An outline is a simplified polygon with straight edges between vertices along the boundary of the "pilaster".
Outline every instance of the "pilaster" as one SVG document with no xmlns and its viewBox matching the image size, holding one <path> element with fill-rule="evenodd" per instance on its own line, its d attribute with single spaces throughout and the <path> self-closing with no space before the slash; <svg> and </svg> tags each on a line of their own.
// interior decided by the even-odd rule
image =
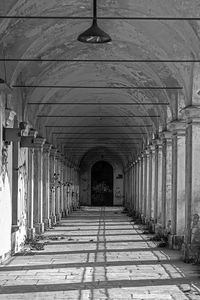
<svg viewBox="0 0 200 300">
<path fill-rule="evenodd" d="M 143 216 L 143 203 L 144 199 L 143 194 L 143 183 L 144 185 L 143 178 L 143 162 L 144 164 L 143 158 L 143 154 L 141 154 L 139 158 L 139 211 L 142 218 Z"/>
<path fill-rule="evenodd" d="M 52 147 L 52 145 L 48 143 L 45 143 L 43 147 L 43 217 L 45 228 L 46 229 L 51 227 L 50 208 L 50 151 Z"/>
<path fill-rule="evenodd" d="M 158 169 L 157 186 L 157 194 L 158 192 L 157 201 L 157 222 L 160 226 L 161 225 L 162 213 L 162 163 L 163 149 L 163 145 L 161 140 L 157 140 L 157 155 Z"/>
<path fill-rule="evenodd" d="M 172 133 L 169 131 L 166 131 L 162 132 L 161 137 L 163 142 L 162 169 L 162 227 L 165 233 L 169 234 L 171 231 L 172 206 Z"/>
<path fill-rule="evenodd" d="M 153 221 L 155 217 L 154 213 L 155 207 L 155 160 L 156 146 L 157 145 L 153 144 L 150 146 L 151 152 L 151 162 L 152 160 L 151 165 L 152 168 L 151 173 L 151 180 L 150 178 L 151 182 L 151 220 Z"/>
<path fill-rule="evenodd" d="M 145 203 L 146 201 L 145 208 L 145 219 L 146 217 L 145 221 L 148 222 L 150 219 L 150 211 L 149 209 L 150 205 L 149 201 L 151 201 L 149 193 L 149 182 L 150 184 L 149 177 L 149 170 L 150 164 L 149 166 L 150 160 L 150 149 L 148 146 L 146 150 L 145 149 L 146 157 L 146 164 L 145 168 L 146 176 L 145 175 L 146 179 L 146 194 Z"/>
<path fill-rule="evenodd" d="M 199 220 L 200 212 L 200 203 L 199 199 L 200 191 L 200 149 L 200 106 L 192 106 L 187 108 L 183 111 L 186 121 L 186 163 L 185 184 L 186 188 L 185 217 L 185 228 L 186 226 L 185 235 L 185 241 L 187 245 L 192 244 L 196 244 L 200 245 L 199 233 L 200 231 L 200 224 Z"/>
<path fill-rule="evenodd" d="M 55 190 L 55 207 L 56 217 L 57 221 L 60 221 L 62 216 L 61 213 L 61 195 L 60 191 L 61 177 L 61 171 L 60 167 L 61 153 L 59 152 L 57 152 L 55 158 L 55 167 L 56 173 Z"/>
<path fill-rule="evenodd" d="M 33 219 L 34 203 L 34 150 L 35 149 L 32 148 L 28 149 L 28 238 L 31 240 L 35 238 L 35 231 Z"/>
<path fill-rule="evenodd" d="M 50 153 L 50 168 L 49 172 L 50 180 L 50 216 L 52 225 L 55 225 L 57 220 L 56 219 L 55 202 L 55 190 L 56 172 L 55 157 L 58 150 L 54 148 L 51 148 Z"/>
<path fill-rule="evenodd" d="M 40 234 L 44 232 L 43 213 L 43 156 L 43 146 L 45 142 L 45 139 L 41 137 L 37 137 L 35 140 L 34 147 L 34 210 L 33 214 L 34 220 L 34 225 L 36 232 L 36 233 Z"/>
<path fill-rule="evenodd" d="M 34 218 L 34 175 L 34 148 L 29 148 L 28 151 L 28 227 L 27 238 L 31 240 L 35 238 Z M 37 135 L 37 131 L 31 128 L 29 131 L 29 136 L 32 136 L 34 139 Z"/>
</svg>

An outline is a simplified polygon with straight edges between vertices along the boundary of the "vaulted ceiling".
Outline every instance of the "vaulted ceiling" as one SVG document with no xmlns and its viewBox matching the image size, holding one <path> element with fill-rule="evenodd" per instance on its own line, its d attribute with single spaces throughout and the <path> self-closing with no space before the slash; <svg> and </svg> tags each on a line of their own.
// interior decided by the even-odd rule
<svg viewBox="0 0 200 300">
<path fill-rule="evenodd" d="M 182 94 L 186 102 L 191 93 L 192 60 L 199 59 L 200 39 L 200 4 L 198 0 L 97 0 L 100 27 L 111 36 L 112 42 L 105 44 L 85 44 L 77 41 L 77 36 L 91 25 L 91 19 L 85 17 L 92 17 L 92 0 L 1 0 L 0 5 L 0 22 L 1 58 L 6 58 L 5 66 L 1 65 L 0 77 L 5 75 L 2 70 L 6 68 L 6 81 L 16 92 L 20 90 L 25 98 L 25 111 L 26 117 L 48 141 L 65 150 L 67 156 L 71 156 L 76 161 L 80 161 L 84 153 L 94 147 L 102 146 L 110 149 L 122 159 L 124 163 L 131 159 L 142 145 L 149 138 L 161 128 L 165 129 L 168 118 L 176 117 L 176 108 L 178 95 Z"/>
</svg>

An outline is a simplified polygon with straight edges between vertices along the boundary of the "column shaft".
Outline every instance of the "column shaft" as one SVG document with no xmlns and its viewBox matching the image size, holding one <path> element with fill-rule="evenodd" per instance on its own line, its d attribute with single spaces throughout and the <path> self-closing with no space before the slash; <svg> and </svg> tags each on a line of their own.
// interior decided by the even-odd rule
<svg viewBox="0 0 200 300">
<path fill-rule="evenodd" d="M 35 235 L 35 230 L 33 222 L 34 201 L 34 149 L 30 148 L 28 151 L 28 238 L 30 239 L 34 239 Z"/>
<path fill-rule="evenodd" d="M 47 143 L 43 145 L 43 220 L 44 218 L 45 229 L 51 227 L 50 210 L 50 153 L 51 145 Z"/>
<path fill-rule="evenodd" d="M 149 221 L 151 220 L 152 216 L 152 179 L 153 181 L 152 174 L 152 152 L 153 151 L 149 150 L 149 163 L 148 172 L 149 170 L 148 177 L 148 189 L 147 193 L 148 201 L 148 217 Z"/>
<path fill-rule="evenodd" d="M 143 175 L 144 180 L 143 187 L 144 185 L 143 190 L 143 207 L 144 217 L 146 217 L 147 211 L 147 155 L 145 151 L 143 158 L 144 163 L 143 172 L 144 177 Z"/>
<path fill-rule="evenodd" d="M 45 141 L 43 138 L 36 138 L 37 141 L 35 145 L 34 154 L 34 226 L 36 230 L 36 233 L 40 234 L 40 233 L 44 232 L 43 213 L 43 156 L 42 158 L 43 152 L 43 145 Z"/>
</svg>

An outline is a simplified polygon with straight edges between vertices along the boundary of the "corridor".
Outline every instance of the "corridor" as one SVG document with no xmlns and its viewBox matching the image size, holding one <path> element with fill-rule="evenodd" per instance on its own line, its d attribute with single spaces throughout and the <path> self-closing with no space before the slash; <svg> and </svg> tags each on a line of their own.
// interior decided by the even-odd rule
<svg viewBox="0 0 200 300">
<path fill-rule="evenodd" d="M 156 243 L 150 241 L 150 235 L 144 235 L 141 226 L 134 224 L 132 219 L 123 213 L 123 208 L 117 207 L 82 207 L 66 218 L 62 219 L 55 227 L 46 231 L 38 242 L 44 246 L 44 250 L 31 250 L 27 248 L 13 257 L 4 265 L 0 265 L 0 299 L 4 300 L 8 299 L 12 300 L 33 299 L 42 300 L 54 299 L 77 300 L 127 300 L 131 299 L 174 300 L 200 300 L 200 284 L 198 267 L 183 263 L 180 259 L 180 252 L 158 248 Z"/>
</svg>

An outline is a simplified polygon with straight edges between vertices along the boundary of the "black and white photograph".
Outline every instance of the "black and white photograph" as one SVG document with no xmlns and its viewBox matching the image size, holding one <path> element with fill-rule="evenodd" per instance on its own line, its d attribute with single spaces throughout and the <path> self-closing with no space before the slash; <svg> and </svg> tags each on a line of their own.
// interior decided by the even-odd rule
<svg viewBox="0 0 200 300">
<path fill-rule="evenodd" d="M 200 300 L 200 0 L 0 0 L 0 300 Z"/>
</svg>

